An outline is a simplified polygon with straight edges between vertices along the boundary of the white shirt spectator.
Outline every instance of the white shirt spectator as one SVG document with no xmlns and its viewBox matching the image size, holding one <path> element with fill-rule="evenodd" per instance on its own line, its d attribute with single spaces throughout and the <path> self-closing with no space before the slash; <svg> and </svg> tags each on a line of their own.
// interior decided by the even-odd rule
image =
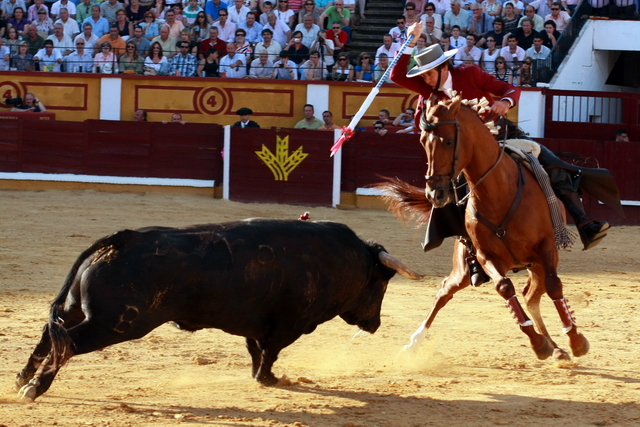
<svg viewBox="0 0 640 427">
<path fill-rule="evenodd" d="M 436 9 L 435 13 L 436 13 L 442 16 L 443 15 L 448 11 L 451 9 L 450 0 L 432 0 L 432 3 L 435 5 Z"/>
<path fill-rule="evenodd" d="M 68 50 L 73 50 L 74 45 L 70 37 L 65 34 L 60 41 L 55 35 L 50 35 L 46 40 L 52 40 L 54 44 L 54 49 L 58 51 L 63 55 Z"/>
<path fill-rule="evenodd" d="M 79 39 L 84 40 L 85 44 L 85 52 L 87 52 L 91 54 L 95 54 L 95 45 L 99 38 L 94 34 L 92 33 L 88 41 L 83 33 L 80 33 L 74 40 L 74 45 L 75 47 L 75 42 Z"/>
<path fill-rule="evenodd" d="M 405 26 L 404 30 L 399 30 L 401 29 L 397 26 L 392 28 L 389 32 L 389 33 L 392 37 L 394 42 L 403 45 L 407 38 L 407 27 Z"/>
<path fill-rule="evenodd" d="M 273 63 L 269 58 L 264 65 L 260 63 L 260 58 L 256 58 L 251 62 L 250 71 L 250 76 L 257 78 L 270 78 L 273 67 Z"/>
<path fill-rule="evenodd" d="M 68 10 L 70 17 L 76 15 L 76 6 L 73 2 L 69 0 L 64 4 L 63 5 L 61 0 L 57 0 L 51 7 L 50 14 L 55 15 L 57 19 L 58 18 L 60 14 L 60 8 L 65 8 Z"/>
<path fill-rule="evenodd" d="M 63 60 L 62 54 L 56 49 L 52 49 L 51 55 L 47 55 L 46 48 L 43 48 L 38 51 L 34 57 L 39 59 L 40 69 L 42 70 L 45 65 L 49 67 L 53 65 L 53 72 L 61 72 L 61 61 L 59 64 L 58 60 Z"/>
<path fill-rule="evenodd" d="M 557 18 L 554 18 L 552 13 L 548 15 L 545 17 L 545 21 L 552 20 L 556 23 L 556 27 L 557 31 L 562 32 L 566 27 L 569 23 L 571 19 L 570 15 L 565 11 L 561 10 L 558 15 Z"/>
<path fill-rule="evenodd" d="M 462 65 L 465 59 L 469 56 L 473 58 L 476 65 L 480 65 L 480 60 L 482 56 L 482 50 L 475 46 L 473 46 L 468 53 L 465 52 L 465 48 L 460 48 L 454 57 L 454 65 L 457 66 Z"/>
<path fill-rule="evenodd" d="M 309 31 L 308 31 L 303 23 L 296 25 L 294 32 L 299 30 L 303 35 L 302 44 L 309 48 L 314 43 L 318 33 L 320 31 L 320 27 L 314 23 Z"/>
<path fill-rule="evenodd" d="M 235 54 L 232 59 L 229 55 L 225 55 L 220 61 L 220 65 L 219 69 L 220 73 L 227 73 L 224 75 L 228 78 L 243 78 L 246 74 L 246 59 L 245 55 L 241 55 Z M 235 63 L 239 60 L 243 63 L 239 66 L 232 67 L 230 65 Z"/>
<path fill-rule="evenodd" d="M 518 62 L 522 62 L 526 57 L 526 53 L 520 46 L 516 46 L 516 53 L 514 54 L 510 53 L 509 46 L 504 46 L 500 51 L 500 56 L 504 57 L 507 63 L 508 68 L 514 66 L 514 57 Z"/>
<path fill-rule="evenodd" d="M 0 48 L 0 71 L 4 71 L 9 70 L 10 64 L 10 50 L 8 46 L 2 45 Z"/>
<path fill-rule="evenodd" d="M 548 57 L 551 51 L 549 48 L 543 45 L 540 46 L 540 53 L 535 50 L 536 45 L 534 45 L 530 47 L 530 48 L 526 50 L 526 56 L 530 57 L 535 60 L 536 59 L 544 60 Z"/>
<path fill-rule="evenodd" d="M 76 51 L 64 58 L 65 70 L 67 72 L 81 72 L 85 73 L 92 72 L 93 61 L 93 57 L 85 50 L 83 55 L 79 55 Z"/>
<path fill-rule="evenodd" d="M 266 50 L 269 55 L 270 61 L 277 60 L 278 56 L 282 50 L 282 45 L 273 39 L 268 47 L 264 46 L 264 42 L 261 42 L 256 45 L 254 50 L 258 55 L 262 50 Z"/>
<path fill-rule="evenodd" d="M 285 46 L 288 42 L 287 37 L 287 33 L 290 29 L 288 25 L 279 20 L 276 20 L 275 28 L 268 23 L 263 28 L 269 28 L 273 33 L 273 40 L 278 42 L 281 46 Z"/>
<path fill-rule="evenodd" d="M 237 25 L 241 23 L 246 21 L 246 16 L 248 12 L 251 12 L 249 8 L 243 5 L 238 13 L 235 6 L 229 6 L 228 13 L 228 21 L 230 21 Z"/>
<path fill-rule="evenodd" d="M 64 28 L 64 32 L 65 36 L 72 37 L 80 32 L 79 26 L 76 20 L 69 17 L 69 18 L 66 23 L 61 20 L 63 19 L 60 19 L 56 20 L 54 24 L 58 23 L 62 24 Z"/>
<path fill-rule="evenodd" d="M 435 13 L 430 17 L 434 18 L 434 27 L 439 29 L 442 30 L 443 26 L 442 17 L 440 14 Z M 426 28 L 426 19 L 430 16 L 426 13 L 421 15 L 420 20 L 422 21 L 423 25 L 423 30 L 427 29 Z"/>
<path fill-rule="evenodd" d="M 227 20 L 224 27 L 221 26 L 219 21 L 214 22 L 211 26 L 218 28 L 219 32 L 218 38 L 223 40 L 228 43 L 235 41 L 235 37 L 236 25 L 228 20 Z"/>
<path fill-rule="evenodd" d="M 392 43 L 389 49 L 386 49 L 386 48 L 384 44 L 380 47 L 377 49 L 376 54 L 375 64 L 377 65 L 379 61 L 378 57 L 379 58 L 381 53 L 385 53 L 391 61 L 395 57 L 396 53 L 400 50 L 401 45 L 397 43 Z"/>
</svg>

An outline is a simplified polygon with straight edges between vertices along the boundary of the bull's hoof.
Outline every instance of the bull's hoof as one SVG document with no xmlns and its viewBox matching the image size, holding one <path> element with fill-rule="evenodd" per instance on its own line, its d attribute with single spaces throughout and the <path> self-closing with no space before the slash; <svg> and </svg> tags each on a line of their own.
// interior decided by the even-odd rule
<svg viewBox="0 0 640 427">
<path fill-rule="evenodd" d="M 541 340 L 540 344 L 531 347 L 536 354 L 536 355 L 539 360 L 545 360 L 551 356 L 554 352 L 554 349 L 547 338 L 541 335 L 542 340 Z"/>
<path fill-rule="evenodd" d="M 18 400 L 26 403 L 30 403 L 34 401 L 37 395 L 37 390 L 35 385 L 31 384 L 25 384 L 19 391 L 17 396 Z"/>
<path fill-rule="evenodd" d="M 560 348 L 556 347 L 553 351 L 553 357 L 555 360 L 562 361 L 570 361 L 571 359 L 570 355 L 564 350 Z"/>
<path fill-rule="evenodd" d="M 266 374 L 260 374 L 255 377 L 256 380 L 261 384 L 268 387 L 272 387 L 277 385 L 278 383 L 278 378 L 277 378 L 270 372 Z"/>
<path fill-rule="evenodd" d="M 587 354 L 590 348 L 590 344 L 584 335 L 580 333 L 573 337 L 570 337 L 570 344 L 573 356 L 580 357 Z"/>
</svg>

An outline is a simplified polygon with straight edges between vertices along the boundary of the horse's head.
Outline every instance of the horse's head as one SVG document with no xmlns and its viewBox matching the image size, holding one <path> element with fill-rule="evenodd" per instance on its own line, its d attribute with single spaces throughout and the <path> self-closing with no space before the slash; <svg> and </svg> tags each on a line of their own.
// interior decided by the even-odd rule
<svg viewBox="0 0 640 427">
<path fill-rule="evenodd" d="M 420 120 L 421 134 L 421 142 L 425 149 L 427 158 L 426 185 L 426 194 L 429 201 L 437 208 L 444 206 L 453 200 L 453 190 L 451 183 L 456 177 L 460 171 L 458 167 L 458 150 L 460 139 L 460 130 L 457 118 L 461 100 L 458 96 L 440 102 L 433 95 L 427 102 Z"/>
</svg>

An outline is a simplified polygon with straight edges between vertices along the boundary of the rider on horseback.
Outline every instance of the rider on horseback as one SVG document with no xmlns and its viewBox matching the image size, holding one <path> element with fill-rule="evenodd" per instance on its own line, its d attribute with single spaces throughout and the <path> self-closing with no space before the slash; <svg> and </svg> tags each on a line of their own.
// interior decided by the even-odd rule
<svg viewBox="0 0 640 427">
<path fill-rule="evenodd" d="M 417 108 L 416 121 L 419 123 L 426 100 L 434 94 L 439 97 L 448 96 L 448 89 L 453 89 L 464 99 L 468 100 L 485 97 L 491 104 L 490 115 L 505 116 L 509 109 L 515 106 L 519 99 L 520 89 L 506 82 L 500 81 L 476 67 L 453 67 L 451 59 L 457 50 L 443 52 L 438 44 L 430 46 L 422 53 L 415 56 L 416 65 L 407 73 L 413 47 L 422 31 L 422 23 L 418 22 L 410 27 L 408 33 L 415 37 L 403 53 L 395 68 L 391 71 L 391 79 L 397 84 L 420 94 Z M 574 220 L 586 251 L 601 242 L 610 227 L 606 221 L 599 222 L 587 216 L 578 193 L 581 180 L 586 172 L 594 172 L 562 161 L 544 146 L 540 146 L 541 150 L 538 160 L 548 173 L 555 194 L 564 204 L 567 210 Z M 477 286 L 489 280 L 475 259 L 473 248 L 469 247 L 471 255 L 468 259 L 470 267 L 472 285 Z M 453 235 L 461 235 L 451 230 L 460 230 L 459 226 L 451 225 L 452 219 L 447 218 L 449 234 L 436 233 L 436 240 L 428 229 L 425 251 L 439 246 L 443 238 Z M 602 173 L 593 179 L 605 178 L 604 188 L 615 182 L 608 170 L 606 178 Z M 509 135 L 510 138 L 529 139 L 521 130 L 514 126 L 517 131 L 517 135 Z M 593 195 L 604 201 L 600 194 L 595 194 L 591 191 Z M 499 100 L 494 102 L 493 94 L 497 95 Z M 433 209 L 431 217 L 436 212 L 441 209 Z M 454 215 L 461 219 L 465 216 Z M 430 220 L 429 227 L 434 222 Z"/>
</svg>

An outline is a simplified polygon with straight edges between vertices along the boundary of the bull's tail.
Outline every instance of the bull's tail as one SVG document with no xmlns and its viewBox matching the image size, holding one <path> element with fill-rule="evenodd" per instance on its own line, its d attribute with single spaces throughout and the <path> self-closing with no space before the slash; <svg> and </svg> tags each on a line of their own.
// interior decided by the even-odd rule
<svg viewBox="0 0 640 427">
<path fill-rule="evenodd" d="M 387 181 L 373 185 L 373 187 L 384 192 L 383 198 L 389 205 L 389 209 L 398 219 L 403 221 L 416 219 L 417 228 L 428 222 L 430 216 L 432 205 L 427 199 L 424 188 L 419 188 L 397 178 L 392 178 L 384 177 Z"/>
<path fill-rule="evenodd" d="M 67 296 L 73 284 L 79 269 L 85 261 L 97 251 L 106 247 L 111 247 L 118 248 L 131 241 L 133 236 L 139 234 L 131 230 L 123 230 L 103 238 L 97 241 L 90 247 L 81 253 L 73 265 L 60 291 L 57 296 L 51 304 L 48 325 L 47 324 L 51 346 L 51 356 L 50 363 L 54 369 L 59 369 L 70 359 L 73 354 L 71 339 L 64 325 L 64 321 L 61 313 L 64 309 Z"/>
</svg>

